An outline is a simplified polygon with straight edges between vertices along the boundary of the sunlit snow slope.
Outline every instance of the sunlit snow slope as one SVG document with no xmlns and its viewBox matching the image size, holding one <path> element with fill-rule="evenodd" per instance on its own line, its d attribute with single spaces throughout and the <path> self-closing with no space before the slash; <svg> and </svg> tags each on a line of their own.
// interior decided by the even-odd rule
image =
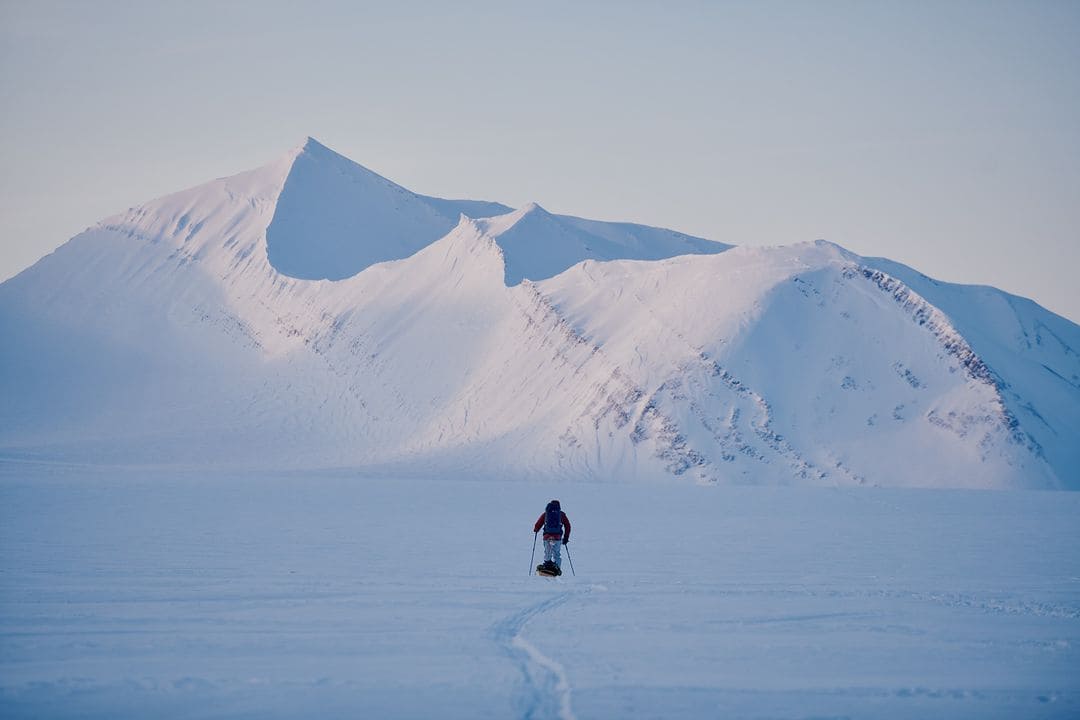
<svg viewBox="0 0 1080 720">
<path fill-rule="evenodd" d="M 892 262 L 858 257 L 826 242 L 767 249 L 736 248 L 666 230 L 555 215 L 534 204 L 516 210 L 494 203 L 437 199 L 412 193 L 310 140 L 270 165 L 144 204 L 95 225 L 0 288 L 0 458 L 111 464 L 345 467 L 386 474 L 448 473 L 510 478 L 691 479 L 704 482 L 1080 488 L 1080 327 L 1028 301 L 988 288 L 946 285 Z"/>
</svg>

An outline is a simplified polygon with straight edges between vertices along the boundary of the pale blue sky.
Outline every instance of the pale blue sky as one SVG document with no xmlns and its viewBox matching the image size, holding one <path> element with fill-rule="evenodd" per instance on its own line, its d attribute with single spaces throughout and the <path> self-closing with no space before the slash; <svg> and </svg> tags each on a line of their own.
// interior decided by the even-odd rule
<svg viewBox="0 0 1080 720">
<path fill-rule="evenodd" d="M 0 279 L 12 276 L 86 226 L 142 201 L 268 162 L 309 135 L 394 181 L 424 194 L 497 200 L 514 206 L 533 200 L 556 212 L 661 225 L 739 245 L 783 244 L 825 237 L 863 255 L 888 256 L 943 280 L 996 285 L 1080 322 L 1080 294 L 1074 276 L 1080 266 L 1080 2 L 713 2 L 655 3 L 52 2 L 0 2 Z"/>
</svg>

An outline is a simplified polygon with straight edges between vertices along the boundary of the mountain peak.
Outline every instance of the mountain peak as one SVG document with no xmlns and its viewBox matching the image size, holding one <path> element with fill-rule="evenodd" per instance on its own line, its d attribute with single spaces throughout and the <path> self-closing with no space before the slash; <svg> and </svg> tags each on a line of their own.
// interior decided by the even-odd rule
<svg viewBox="0 0 1080 720">
<path fill-rule="evenodd" d="M 327 147 L 317 140 L 309 135 L 301 144 L 292 149 L 292 153 L 297 159 L 301 155 L 306 155 L 310 158 L 339 163 L 361 168 L 365 171 L 374 175 L 378 174 L 337 151 Z"/>
<path fill-rule="evenodd" d="M 537 222 L 559 224 L 559 218 L 548 212 L 536 202 L 529 202 L 521 207 L 506 213 L 488 218 L 478 219 L 478 224 L 482 231 L 494 237 L 498 237 L 522 226 Z"/>
<path fill-rule="evenodd" d="M 293 148 L 285 155 L 292 165 L 304 159 L 311 160 L 323 163 L 327 163 L 338 171 L 347 174 L 361 173 L 395 187 L 400 187 L 391 181 L 348 157 L 330 148 L 309 135 L 303 142 Z"/>
<path fill-rule="evenodd" d="M 537 202 L 529 202 L 523 206 L 518 211 L 522 217 L 526 215 L 535 214 L 550 215 L 550 213 Z"/>
</svg>

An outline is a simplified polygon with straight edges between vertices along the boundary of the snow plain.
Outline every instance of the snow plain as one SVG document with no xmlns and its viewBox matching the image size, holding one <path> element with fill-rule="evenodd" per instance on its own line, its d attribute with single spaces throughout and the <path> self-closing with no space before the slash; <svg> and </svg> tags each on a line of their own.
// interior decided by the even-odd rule
<svg viewBox="0 0 1080 720">
<path fill-rule="evenodd" d="M 1061 492 L 699 486 L 688 483 L 632 484 L 485 482 L 449 478 L 375 479 L 338 474 L 265 475 L 99 470 L 7 462 L 0 465 L 0 716 L 7 718 L 812 718 L 1062 718 L 1080 715 L 1080 494 Z M 531 524 L 550 497 L 560 498 L 574 525 L 570 549 L 577 575 L 550 581 L 530 574 Z"/>
</svg>

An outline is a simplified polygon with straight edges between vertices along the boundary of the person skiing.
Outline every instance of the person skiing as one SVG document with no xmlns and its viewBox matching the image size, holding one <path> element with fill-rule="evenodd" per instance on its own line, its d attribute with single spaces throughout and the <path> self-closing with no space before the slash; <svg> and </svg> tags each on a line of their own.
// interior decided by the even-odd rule
<svg viewBox="0 0 1080 720">
<path fill-rule="evenodd" d="M 544 551 L 545 563 L 537 568 L 542 574 L 561 575 L 561 545 L 568 545 L 571 529 L 571 525 L 566 513 L 562 511 L 559 500 L 555 499 L 548 503 L 545 510 L 539 517 L 534 526 L 534 535 L 543 528 Z"/>
</svg>

